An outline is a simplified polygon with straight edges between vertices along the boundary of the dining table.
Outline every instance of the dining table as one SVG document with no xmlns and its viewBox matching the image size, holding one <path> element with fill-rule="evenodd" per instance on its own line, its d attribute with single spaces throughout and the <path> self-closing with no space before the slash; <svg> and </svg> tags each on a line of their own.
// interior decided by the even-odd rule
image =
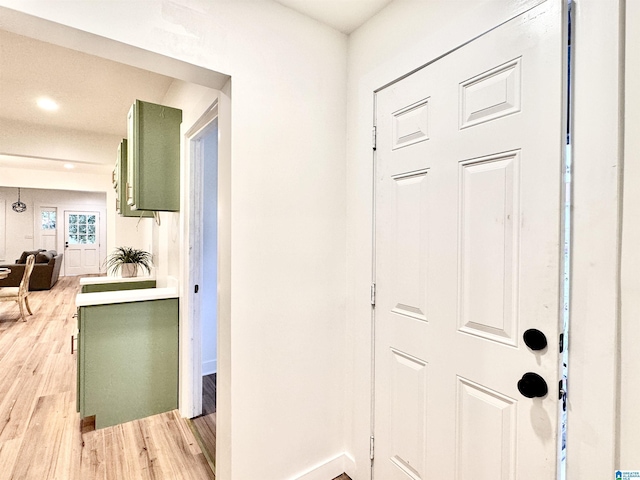
<svg viewBox="0 0 640 480">
<path fill-rule="evenodd" d="M 12 271 L 8 268 L 0 268 L 0 280 L 3 279 L 7 278 L 11 272 Z"/>
</svg>

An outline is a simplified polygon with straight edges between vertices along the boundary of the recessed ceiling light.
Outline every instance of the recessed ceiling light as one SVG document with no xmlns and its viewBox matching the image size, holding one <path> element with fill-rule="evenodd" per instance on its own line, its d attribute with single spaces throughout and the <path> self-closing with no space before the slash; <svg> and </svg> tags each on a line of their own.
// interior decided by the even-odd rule
<svg viewBox="0 0 640 480">
<path fill-rule="evenodd" d="M 74 167 L 74 165 L 69 163 L 65 163 L 64 166 L 64 168 L 69 169 L 73 169 Z"/>
<path fill-rule="evenodd" d="M 54 111 L 58 109 L 59 105 L 53 100 L 49 98 L 45 97 L 42 97 L 37 100 L 37 105 L 41 108 L 48 111 Z"/>
</svg>

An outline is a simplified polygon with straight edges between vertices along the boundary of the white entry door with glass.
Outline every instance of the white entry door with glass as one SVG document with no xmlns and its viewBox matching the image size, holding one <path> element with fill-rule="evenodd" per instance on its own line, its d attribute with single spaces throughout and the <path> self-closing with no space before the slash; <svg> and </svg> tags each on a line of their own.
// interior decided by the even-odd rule
<svg viewBox="0 0 640 480">
<path fill-rule="evenodd" d="M 70 276 L 99 273 L 100 269 L 100 248 L 99 225 L 99 212 L 65 211 L 65 274 Z"/>
<path fill-rule="evenodd" d="M 377 146 L 375 172 L 375 283 L 375 453 L 373 472 L 375 480 L 438 479 L 476 480 L 515 479 L 556 480 L 558 455 L 560 282 L 563 150 L 566 136 L 564 95 L 566 55 L 562 1 L 549 1 L 491 31 L 376 93 Z"/>
</svg>

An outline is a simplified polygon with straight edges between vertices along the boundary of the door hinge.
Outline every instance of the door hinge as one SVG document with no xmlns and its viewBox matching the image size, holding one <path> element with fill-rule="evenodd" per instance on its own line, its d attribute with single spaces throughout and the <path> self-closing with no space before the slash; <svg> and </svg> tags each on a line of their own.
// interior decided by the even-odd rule
<svg viewBox="0 0 640 480">
<path fill-rule="evenodd" d="M 374 437 L 372 434 L 370 437 L 370 460 L 374 460 Z"/>
<path fill-rule="evenodd" d="M 564 349 L 564 333 L 560 333 L 559 338 L 559 353 L 563 353 Z"/>
<path fill-rule="evenodd" d="M 566 411 L 567 407 L 567 388 L 566 381 L 567 380 L 563 379 L 559 381 L 559 399 L 562 403 L 563 412 L 564 411 Z"/>
<path fill-rule="evenodd" d="M 375 306 L 376 302 L 376 285 L 377 284 L 373 283 L 371 285 L 371 292 L 370 290 L 371 298 L 371 305 L 374 306 Z"/>
<path fill-rule="evenodd" d="M 373 126 L 372 131 L 372 149 L 375 150 L 376 150 L 377 146 L 377 127 L 375 126 Z"/>
</svg>

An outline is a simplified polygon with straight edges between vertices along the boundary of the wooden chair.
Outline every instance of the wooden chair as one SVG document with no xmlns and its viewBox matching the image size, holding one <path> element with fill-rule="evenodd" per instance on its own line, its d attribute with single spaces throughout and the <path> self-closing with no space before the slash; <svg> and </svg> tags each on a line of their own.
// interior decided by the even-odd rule
<svg viewBox="0 0 640 480">
<path fill-rule="evenodd" d="M 4 287 L 0 288 L 0 302 L 7 301 L 16 301 L 19 306 L 22 320 L 26 321 L 24 310 L 25 306 L 30 315 L 33 315 L 28 302 L 29 285 L 30 277 L 34 267 L 35 259 L 35 255 L 29 255 L 27 258 L 23 277 L 20 283 L 19 287 Z"/>
</svg>

